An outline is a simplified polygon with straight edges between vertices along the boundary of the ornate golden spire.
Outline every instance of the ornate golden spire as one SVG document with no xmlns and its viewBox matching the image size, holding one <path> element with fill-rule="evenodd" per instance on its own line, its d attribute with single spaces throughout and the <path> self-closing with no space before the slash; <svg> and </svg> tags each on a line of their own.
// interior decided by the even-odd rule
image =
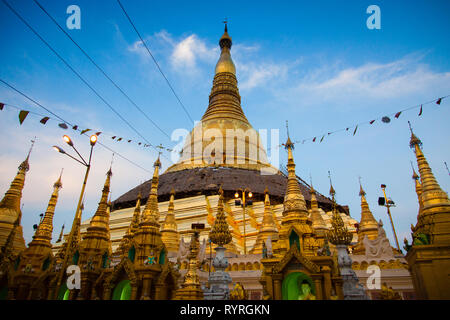
<svg viewBox="0 0 450 320">
<path fill-rule="evenodd" d="M 219 60 L 216 65 L 215 74 L 226 72 L 227 73 L 232 73 L 234 76 L 236 73 L 234 62 L 232 60 L 230 52 L 232 44 L 232 40 L 228 33 L 227 26 L 225 23 L 225 29 L 224 33 L 220 39 L 219 43 L 221 50 L 221 54 Z"/>
<path fill-rule="evenodd" d="M 327 231 L 326 238 L 327 236 L 328 241 L 335 245 L 349 245 L 352 240 L 352 234 L 350 233 L 345 225 L 343 220 L 339 213 L 336 209 L 335 195 L 335 191 L 331 183 L 331 177 L 330 179 L 330 194 L 332 197 L 333 206 L 333 210 L 332 223 L 331 221 L 332 226 L 331 230 Z"/>
<path fill-rule="evenodd" d="M 209 237 L 213 243 L 217 244 L 220 248 L 232 241 L 232 237 L 229 230 L 229 226 L 226 219 L 224 209 L 224 205 L 223 203 L 224 199 L 222 187 L 220 187 L 219 192 L 218 210 L 214 224 L 209 234 Z"/>
<path fill-rule="evenodd" d="M 288 177 L 287 188 L 285 197 L 284 202 L 284 207 L 283 216 L 290 216 L 307 221 L 307 212 L 306 203 L 303 195 L 300 189 L 297 178 L 295 170 L 295 165 L 293 156 L 292 151 L 294 149 L 294 145 L 288 136 L 285 146 L 288 152 L 288 162 L 287 166 L 288 172 Z"/>
<path fill-rule="evenodd" d="M 416 232 L 429 235 L 431 244 L 448 244 L 450 241 L 450 202 L 447 193 L 443 191 L 437 182 L 427 161 L 421 149 L 422 143 L 413 132 L 410 125 L 411 134 L 410 147 L 414 149 L 421 179 L 421 198 L 423 205 L 423 209 L 421 214 L 423 217 L 423 225 L 417 227 Z"/>
<path fill-rule="evenodd" d="M 20 218 L 18 227 L 13 227 L 21 214 L 21 210 L 20 206 L 23 188 L 24 186 L 26 173 L 29 169 L 29 159 L 34 143 L 32 139 L 32 144 L 25 160 L 19 165 L 17 174 L 0 203 L 0 246 L 4 245 L 11 232 L 15 229 L 14 232 L 15 236 L 13 242 L 13 250 L 21 250 L 25 249 L 25 242 L 23 235 L 22 227 L 20 225 Z"/>
<path fill-rule="evenodd" d="M 82 239 L 95 238 L 101 238 L 104 240 L 109 241 L 110 238 L 109 233 L 109 218 L 110 216 L 108 210 L 108 198 L 110 190 L 110 185 L 112 173 L 111 167 L 106 174 L 106 180 L 102 191 L 102 195 L 96 211 L 94 215 L 90 221 L 90 224 L 85 235 Z"/>
<path fill-rule="evenodd" d="M 162 223 L 161 232 L 162 240 L 166 246 L 168 251 L 177 252 L 179 248 L 179 235 L 177 229 L 177 224 L 175 219 L 174 208 L 174 200 L 175 192 L 173 188 L 172 188 L 169 202 L 168 211 L 163 224 Z"/>
<path fill-rule="evenodd" d="M 61 242 L 63 237 L 64 227 L 65 229 L 65 225 L 64 223 L 61 229 L 60 234 L 56 242 L 57 243 Z"/>
<path fill-rule="evenodd" d="M 265 194 L 264 208 L 264 212 L 261 226 L 258 232 L 258 234 L 254 245 L 250 252 L 252 254 L 258 254 L 262 253 L 263 244 L 270 236 L 272 240 L 278 240 L 278 229 L 274 220 L 274 216 L 271 207 L 268 188 L 266 187 L 264 192 Z"/>
<path fill-rule="evenodd" d="M 311 182 L 310 194 L 311 192 L 311 215 L 312 227 L 316 232 L 319 235 L 324 235 L 324 233 L 327 229 L 326 223 L 325 223 L 319 210 L 318 202 L 316 196 L 316 192 Z"/>
<path fill-rule="evenodd" d="M 31 240 L 30 247 L 36 245 L 42 245 L 46 246 L 51 247 L 51 243 L 53 228 L 53 218 L 59 194 L 59 190 L 62 188 L 62 184 L 61 179 L 63 170 L 61 170 L 60 176 L 53 186 L 53 192 L 48 203 L 47 209 L 45 213 L 44 217 L 36 230 L 35 234 L 32 241 Z"/>
<path fill-rule="evenodd" d="M 361 198 L 361 219 L 359 225 L 359 232 L 363 234 L 367 235 L 370 240 L 376 239 L 378 235 L 378 223 L 371 212 L 369 206 L 365 197 L 366 194 L 362 187 L 361 182 L 360 183 L 360 190 L 359 194 Z"/>
<path fill-rule="evenodd" d="M 154 171 L 153 176 L 151 182 L 151 188 L 144 211 L 143 210 L 141 224 L 144 223 L 151 222 L 159 227 L 159 218 L 158 197 L 159 171 L 161 164 L 159 156 L 158 157 L 154 164 Z"/>
</svg>

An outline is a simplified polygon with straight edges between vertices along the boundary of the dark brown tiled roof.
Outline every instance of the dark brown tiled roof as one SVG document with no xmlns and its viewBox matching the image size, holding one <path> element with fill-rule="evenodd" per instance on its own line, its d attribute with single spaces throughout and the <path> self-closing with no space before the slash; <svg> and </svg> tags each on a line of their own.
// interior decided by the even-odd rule
<svg viewBox="0 0 450 320">
<path fill-rule="evenodd" d="M 170 196 L 170 192 L 173 187 L 175 191 L 177 199 L 198 195 L 213 195 L 218 194 L 219 187 L 222 185 L 226 199 L 232 199 L 237 189 L 246 187 L 252 191 L 255 201 L 263 201 L 265 188 L 267 187 L 269 191 L 272 204 L 282 203 L 286 191 L 287 177 L 281 173 L 273 175 L 261 175 L 260 171 L 234 168 L 220 167 L 215 168 L 211 167 L 199 168 L 189 169 L 161 174 L 159 178 L 158 197 L 158 201 L 167 201 Z M 135 206 L 138 193 L 141 191 L 143 204 L 148 196 L 151 185 L 151 180 L 149 180 L 125 193 L 113 202 L 114 209 L 126 208 Z M 317 192 L 317 199 L 320 206 L 327 209 L 331 208 L 331 200 Z M 299 186 L 306 200 L 309 204 L 310 198 L 309 186 L 300 181 Z"/>
</svg>

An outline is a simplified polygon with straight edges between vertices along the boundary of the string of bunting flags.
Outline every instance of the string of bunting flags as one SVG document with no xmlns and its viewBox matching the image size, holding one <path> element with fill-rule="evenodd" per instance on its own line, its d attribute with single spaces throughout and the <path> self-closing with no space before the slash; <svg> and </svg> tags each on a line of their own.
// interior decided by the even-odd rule
<svg viewBox="0 0 450 320">
<path fill-rule="evenodd" d="M 420 108 L 418 114 L 419 118 L 423 113 L 423 107 L 428 104 L 434 103 L 440 105 L 443 99 L 448 98 L 450 95 L 445 95 L 447 96 L 440 97 L 436 99 L 406 108 L 391 114 L 377 118 L 371 120 L 358 123 L 352 126 L 347 127 L 318 135 L 306 139 L 300 140 L 295 141 L 294 143 L 301 143 L 303 144 L 308 141 L 315 142 L 320 138 L 319 143 L 323 141 L 325 137 L 338 132 L 345 131 L 350 131 L 350 129 L 353 129 L 353 137 L 357 132 L 358 128 L 366 124 L 373 125 L 377 120 L 381 120 L 381 122 L 386 123 L 390 123 L 392 115 L 396 119 L 398 119 L 402 113 L 411 110 Z"/>
<path fill-rule="evenodd" d="M 80 135 L 90 132 L 98 136 L 102 135 L 109 136 L 113 140 L 117 142 L 124 141 L 128 143 L 132 143 L 133 141 L 139 146 L 146 148 L 152 146 L 152 145 L 131 139 L 116 135 L 108 133 L 98 130 L 87 128 L 81 130 L 78 125 L 71 125 L 64 121 L 60 120 L 56 122 L 58 122 L 58 127 L 65 130 L 69 129 L 69 127 L 76 131 L 80 131 Z M 9 107 L 20 111 L 18 115 L 20 125 L 22 125 L 27 118 L 29 114 L 35 115 L 41 117 L 40 121 L 39 121 L 42 125 L 46 125 L 49 120 L 56 120 L 50 117 L 36 112 L 25 110 L 17 106 L 6 103 L 0 102 L 0 111 L 4 109 L 4 107 Z M 173 150 L 160 145 L 156 148 L 167 150 L 169 153 Z"/>
</svg>

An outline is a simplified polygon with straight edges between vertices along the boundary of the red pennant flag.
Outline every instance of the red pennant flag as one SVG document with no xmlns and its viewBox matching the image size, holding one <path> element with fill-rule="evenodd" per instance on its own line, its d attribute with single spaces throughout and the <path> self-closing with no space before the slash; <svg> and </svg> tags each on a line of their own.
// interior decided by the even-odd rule
<svg viewBox="0 0 450 320">
<path fill-rule="evenodd" d="M 375 121 L 376 120 L 372 120 L 371 119 L 370 124 L 373 124 Z"/>
<path fill-rule="evenodd" d="M 354 133 L 353 131 L 353 136 L 354 136 L 357 130 L 358 126 L 358 124 L 355 128 Z"/>
<path fill-rule="evenodd" d="M 422 115 L 423 108 L 422 110 L 422 105 L 421 105 L 419 114 L 417 115 L 420 116 Z"/>
<path fill-rule="evenodd" d="M 442 100 L 442 98 L 439 98 L 436 102 L 436 104 L 440 105 Z"/>
<path fill-rule="evenodd" d="M 118 140 L 117 138 L 117 141 L 121 141 L 122 139 L 123 138 L 119 138 Z"/>
<path fill-rule="evenodd" d="M 321 138 L 320 143 L 323 141 L 325 135 Z"/>
<path fill-rule="evenodd" d="M 81 135 L 91 130 L 92 129 L 85 129 L 81 131 L 80 135 Z"/>
<path fill-rule="evenodd" d="M 49 117 L 45 117 L 41 119 L 40 122 L 41 123 L 45 125 L 46 123 L 49 119 Z"/>
<path fill-rule="evenodd" d="M 96 132 L 95 135 L 98 136 L 103 132 Z"/>
<path fill-rule="evenodd" d="M 76 125 L 71 128 L 74 130 L 78 130 L 78 126 Z"/>
<path fill-rule="evenodd" d="M 65 129 L 69 128 L 68 127 L 65 123 L 61 123 L 57 125 L 60 126 L 58 127 Z"/>
<path fill-rule="evenodd" d="M 29 113 L 29 111 L 27 111 L 21 110 L 19 114 L 19 119 L 21 126 L 22 124 Z"/>
<path fill-rule="evenodd" d="M 315 136 L 312 141 L 313 142 L 315 142 L 316 138 Z"/>
<path fill-rule="evenodd" d="M 399 118 L 399 117 L 401 113 L 401 112 L 402 111 L 398 112 L 395 114 L 395 118 Z"/>
<path fill-rule="evenodd" d="M 113 136 L 112 139 L 114 140 L 116 137 L 117 136 Z"/>
<path fill-rule="evenodd" d="M 0 103 L 0 110 L 3 110 L 4 106 L 4 103 Z"/>
</svg>

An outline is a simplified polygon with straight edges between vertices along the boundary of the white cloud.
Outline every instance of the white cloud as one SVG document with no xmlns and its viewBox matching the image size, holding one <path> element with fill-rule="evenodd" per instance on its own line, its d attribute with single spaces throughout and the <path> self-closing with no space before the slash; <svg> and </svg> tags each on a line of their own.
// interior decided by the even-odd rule
<svg viewBox="0 0 450 320">
<path fill-rule="evenodd" d="M 209 63 L 213 62 L 217 57 L 217 48 L 208 47 L 204 41 L 199 38 L 194 33 L 186 38 L 177 43 L 174 47 L 173 51 L 171 55 L 171 62 L 174 67 L 189 68 L 189 69 L 196 68 L 198 61 L 203 61 Z"/>
<path fill-rule="evenodd" d="M 260 86 L 264 85 L 275 78 L 281 78 L 286 76 L 288 71 L 288 66 L 284 64 L 266 63 L 238 63 L 237 66 L 238 71 L 241 76 L 241 79 L 239 87 L 243 90 L 249 90 L 254 88 Z"/>
</svg>

